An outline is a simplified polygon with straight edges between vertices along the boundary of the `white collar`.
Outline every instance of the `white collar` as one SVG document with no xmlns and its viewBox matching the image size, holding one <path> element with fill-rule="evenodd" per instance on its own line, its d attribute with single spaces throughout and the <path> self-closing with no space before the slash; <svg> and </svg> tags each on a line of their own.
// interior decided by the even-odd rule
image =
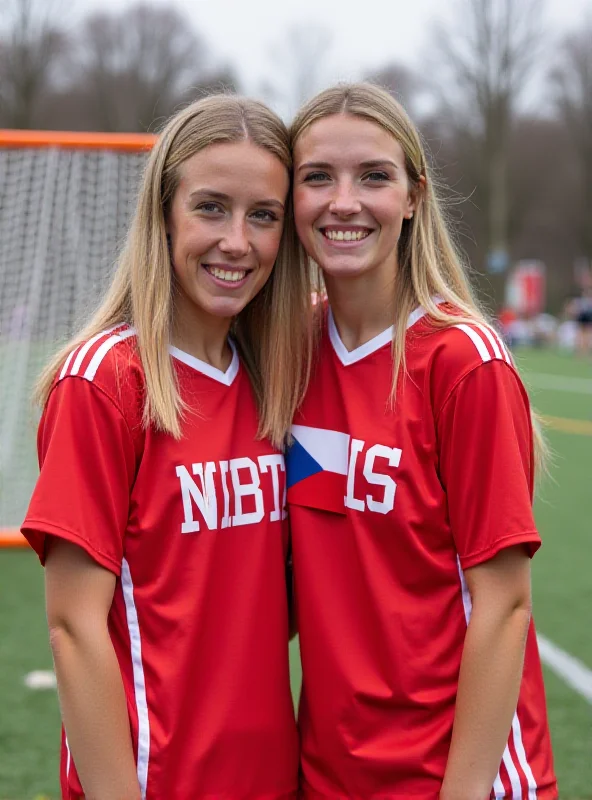
<svg viewBox="0 0 592 800">
<path fill-rule="evenodd" d="M 392 341 L 395 326 L 391 326 L 360 346 L 351 351 L 348 351 L 341 339 L 336 326 L 332 312 L 329 306 L 328 313 L 328 329 L 331 342 L 338 358 L 344 366 L 348 366 L 359 361 L 380 349 Z M 419 306 L 410 314 L 407 321 L 406 328 L 408 329 L 426 314 L 424 307 Z M 440 297 L 434 297 L 435 302 L 441 302 Z"/>
<path fill-rule="evenodd" d="M 227 386 L 232 384 L 238 372 L 240 360 L 234 343 L 229 338 L 228 342 L 232 351 L 232 359 L 226 371 L 222 371 L 203 361 L 171 345 L 169 347 L 169 351 L 172 356 L 201 373 Z"/>
</svg>

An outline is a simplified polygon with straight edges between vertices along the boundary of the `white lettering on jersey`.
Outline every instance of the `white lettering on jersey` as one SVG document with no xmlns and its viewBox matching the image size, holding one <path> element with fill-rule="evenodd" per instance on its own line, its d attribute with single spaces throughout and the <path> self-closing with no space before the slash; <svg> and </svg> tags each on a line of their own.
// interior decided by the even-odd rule
<svg viewBox="0 0 592 800">
<path fill-rule="evenodd" d="M 201 490 L 184 466 L 176 466 L 176 473 L 180 480 L 185 521 L 182 523 L 181 532 L 186 533 L 196 532 L 200 530 L 199 522 L 194 518 L 192 500 L 201 513 L 209 529 L 213 530 L 217 529 L 217 503 L 213 477 L 216 467 L 215 462 L 206 462 L 204 476 L 204 465 L 200 463 L 192 464 L 193 474 L 199 477 L 201 482 Z"/>
<path fill-rule="evenodd" d="M 363 500 L 357 499 L 354 495 L 354 491 L 355 473 L 357 458 L 359 454 L 363 449 L 365 444 L 363 440 L 353 439 L 351 441 L 348 467 L 347 484 L 347 493 L 344 499 L 346 507 L 357 510 L 363 511 L 365 507 Z"/>
<path fill-rule="evenodd" d="M 224 509 L 221 524 L 221 528 L 224 529 L 231 525 L 230 512 L 229 514 L 230 504 L 229 492 L 227 483 L 228 461 L 219 461 L 222 484 L 224 504 Z"/>
<path fill-rule="evenodd" d="M 350 446 L 347 479 L 347 493 L 344 499 L 346 507 L 360 511 L 368 510 L 377 513 L 385 514 L 393 510 L 397 483 L 388 475 L 374 470 L 376 458 L 386 458 L 390 467 L 399 467 L 402 453 L 401 449 L 388 447 L 377 443 L 369 448 L 364 457 L 363 476 L 369 484 L 384 487 L 383 498 L 379 500 L 367 493 L 365 500 L 355 496 L 356 468 L 358 457 L 364 450 L 365 441 L 352 438 Z"/>
<path fill-rule="evenodd" d="M 202 523 L 198 518 L 200 514 L 209 530 L 225 529 L 234 526 L 260 523 L 268 512 L 270 523 L 286 519 L 286 482 L 284 478 L 282 492 L 280 476 L 286 471 L 283 454 L 267 454 L 258 457 L 257 462 L 246 457 L 216 462 L 193 463 L 190 470 L 182 464 L 174 467 L 180 484 L 184 520 L 181 525 L 181 533 L 192 533 L 200 531 Z M 269 482 L 265 491 L 261 487 L 262 480 Z M 271 509 L 265 508 L 266 496 L 268 504 L 274 503 Z M 221 518 L 217 515 L 220 507 Z M 253 498 L 248 503 L 246 498 Z"/>
<path fill-rule="evenodd" d="M 377 457 L 387 459 L 389 467 L 398 467 L 400 463 L 402 452 L 400 448 L 392 448 L 379 444 L 375 444 L 367 450 L 364 466 L 363 473 L 368 483 L 384 487 L 384 495 L 381 501 L 376 500 L 370 495 L 366 495 L 366 502 L 369 510 L 378 513 L 385 514 L 393 510 L 396 487 L 396 482 L 388 475 L 374 472 L 374 462 Z"/>
<path fill-rule="evenodd" d="M 280 454 L 272 454 L 258 457 L 258 461 L 261 472 L 265 473 L 270 469 L 272 480 L 274 500 L 274 509 L 270 515 L 270 521 L 277 521 L 281 519 L 285 519 L 287 515 L 286 508 L 286 486 L 284 482 L 284 494 L 281 507 L 280 506 L 279 477 L 279 470 L 285 471 L 284 457 Z"/>
<path fill-rule="evenodd" d="M 259 522 L 263 519 L 264 511 L 263 493 L 260 488 L 260 479 L 256 463 L 247 457 L 230 459 L 230 469 L 235 500 L 235 513 L 232 518 L 232 525 L 246 525 Z M 255 510 L 246 514 L 243 510 L 243 499 L 252 496 L 255 502 Z M 241 469 L 250 471 L 251 479 L 250 483 L 241 483 L 239 473 Z"/>
</svg>

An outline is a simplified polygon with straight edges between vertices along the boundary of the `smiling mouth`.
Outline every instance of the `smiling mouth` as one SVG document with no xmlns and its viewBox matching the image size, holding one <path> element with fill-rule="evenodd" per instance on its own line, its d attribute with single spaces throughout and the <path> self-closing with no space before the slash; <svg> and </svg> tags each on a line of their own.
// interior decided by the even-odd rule
<svg viewBox="0 0 592 800">
<path fill-rule="evenodd" d="M 336 229 L 329 228 L 320 228 L 321 231 L 324 237 L 330 241 L 347 242 L 355 242 L 360 241 L 368 237 L 372 233 L 372 229 L 366 228 Z"/>
<path fill-rule="evenodd" d="M 252 270 L 248 269 L 228 269 L 213 265 L 206 264 L 202 264 L 205 270 L 216 279 L 231 284 L 241 283 Z"/>
</svg>

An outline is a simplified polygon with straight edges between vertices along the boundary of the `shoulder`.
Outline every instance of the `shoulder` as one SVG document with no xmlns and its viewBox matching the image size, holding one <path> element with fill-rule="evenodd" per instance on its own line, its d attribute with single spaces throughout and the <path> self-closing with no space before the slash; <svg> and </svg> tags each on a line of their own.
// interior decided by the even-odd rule
<svg viewBox="0 0 592 800">
<path fill-rule="evenodd" d="M 499 333 L 491 326 L 479 321 L 467 322 L 462 321 L 445 327 L 434 332 L 434 355 L 442 365 L 453 370 L 461 375 L 484 363 L 496 360 L 503 361 L 513 367 L 513 362 L 509 352 Z"/>
<path fill-rule="evenodd" d="M 497 362 L 515 375 L 519 379 L 511 356 L 499 333 L 492 326 L 479 321 L 461 321 L 440 327 L 426 319 L 416 330 L 409 343 L 409 354 L 411 363 L 419 363 L 425 372 L 425 378 L 429 386 L 435 411 L 439 410 L 457 386 L 469 375 L 486 364 Z"/>
<path fill-rule="evenodd" d="M 130 413 L 136 414 L 137 408 L 142 406 L 141 398 L 144 392 L 144 377 L 141 362 L 136 345 L 136 331 L 125 324 L 102 331 L 73 348 L 57 373 L 52 388 L 52 392 L 58 387 L 68 387 L 69 392 L 76 393 L 76 387 L 82 380 L 86 386 L 90 384 L 109 398 L 126 416 Z"/>
</svg>

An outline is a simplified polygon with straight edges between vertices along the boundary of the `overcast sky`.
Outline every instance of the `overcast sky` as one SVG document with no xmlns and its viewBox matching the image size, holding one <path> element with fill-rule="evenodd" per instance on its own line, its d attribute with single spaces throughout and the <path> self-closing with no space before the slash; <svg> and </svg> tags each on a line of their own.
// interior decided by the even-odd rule
<svg viewBox="0 0 592 800">
<path fill-rule="evenodd" d="M 281 39 L 282 33 L 294 23 L 305 23 L 326 28 L 331 34 L 332 44 L 323 63 L 318 69 L 321 82 L 325 85 L 338 79 L 351 79 L 391 61 L 396 60 L 420 71 L 429 62 L 429 31 L 433 21 L 442 18 L 443 10 L 454 6 L 449 0 L 346 0 L 192 0 L 168 0 L 173 5 L 185 12 L 197 31 L 201 32 L 210 44 L 213 55 L 232 64 L 240 78 L 244 92 L 259 94 L 261 83 L 278 72 L 278 64 L 270 56 L 270 51 Z M 592 13 L 592 0 L 546 0 L 546 24 L 552 35 L 577 28 L 580 21 Z M 115 10 L 130 4 L 132 0 L 68 0 L 76 12 L 73 18 L 98 8 Z M 154 4 L 166 4 L 167 0 L 153 0 Z"/>
</svg>

